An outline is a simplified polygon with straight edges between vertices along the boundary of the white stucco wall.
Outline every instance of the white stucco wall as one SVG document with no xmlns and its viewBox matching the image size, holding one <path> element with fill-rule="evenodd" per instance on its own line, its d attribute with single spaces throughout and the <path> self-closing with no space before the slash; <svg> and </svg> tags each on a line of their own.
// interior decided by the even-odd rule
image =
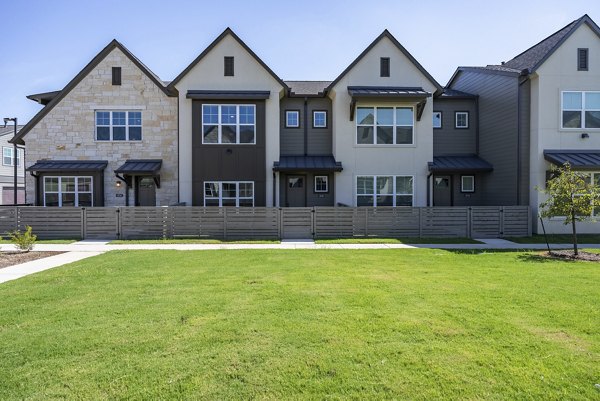
<svg viewBox="0 0 600 401">
<path fill-rule="evenodd" d="M 279 159 L 279 101 L 283 93 L 283 87 L 252 55 L 248 53 L 236 39 L 230 35 L 226 35 L 223 39 L 182 78 L 176 85 L 179 95 L 179 121 L 180 139 L 179 143 L 180 161 L 180 201 L 192 205 L 192 100 L 186 98 L 187 90 L 267 90 L 271 92 L 270 98 L 265 101 L 266 159 L 266 206 L 272 206 L 274 185 L 272 174 L 273 163 Z M 224 77 L 223 62 L 225 56 L 235 56 L 235 76 Z"/>
<path fill-rule="evenodd" d="M 566 130 L 561 128 L 561 92 L 570 90 L 579 91 L 600 91 L 600 38 L 584 23 L 538 68 L 536 76 L 532 78 L 531 93 L 531 141 L 530 200 L 534 218 L 538 212 L 538 206 L 545 197 L 534 188 L 537 186 L 543 188 L 545 184 L 546 171 L 550 169 L 551 164 L 544 160 L 543 153 L 545 149 L 583 150 L 600 149 L 600 129 L 570 129 Z M 589 71 L 577 71 L 577 48 L 589 48 Z M 570 226 L 564 226 L 561 220 L 556 219 L 545 222 L 547 231 L 558 233 L 570 233 Z M 578 224 L 580 232 L 595 233 L 600 232 L 600 223 L 588 222 Z M 541 232 L 541 226 L 537 217 L 534 223 L 534 231 Z M 582 133 L 590 134 L 588 139 L 581 138 Z"/>
<path fill-rule="evenodd" d="M 387 86 L 420 87 L 431 93 L 436 92 L 436 86 L 386 37 L 376 44 L 334 87 L 331 94 L 333 115 L 333 148 L 335 159 L 342 162 L 343 171 L 335 175 L 335 201 L 355 207 L 356 175 L 414 175 L 414 206 L 426 206 L 427 198 L 427 163 L 433 160 L 432 98 L 428 98 L 420 121 L 416 121 L 416 107 L 414 111 L 415 120 L 414 131 L 414 145 L 356 145 L 356 121 L 350 121 L 350 108 L 351 98 L 347 90 L 347 86 Z M 390 57 L 390 77 L 380 77 L 380 57 Z M 385 102 L 386 105 L 403 106 L 415 106 L 417 102 Z M 384 102 L 372 103 L 357 103 L 357 105 L 384 105 Z"/>
</svg>

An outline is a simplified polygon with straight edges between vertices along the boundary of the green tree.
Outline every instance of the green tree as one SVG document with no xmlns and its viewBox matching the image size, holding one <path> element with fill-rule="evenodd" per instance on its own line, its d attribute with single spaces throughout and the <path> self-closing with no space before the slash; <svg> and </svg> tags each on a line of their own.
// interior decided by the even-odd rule
<svg viewBox="0 0 600 401">
<path fill-rule="evenodd" d="M 562 167 L 552 167 L 553 178 L 548 181 L 545 189 L 537 189 L 546 194 L 548 198 L 539 205 L 541 209 L 541 216 L 546 218 L 559 217 L 565 217 L 564 225 L 572 224 L 572 229 L 574 255 L 578 255 L 576 222 L 591 219 L 594 208 L 600 206 L 600 188 L 591 181 L 591 175 L 580 171 L 573 171 L 569 163 L 565 163 Z"/>
</svg>

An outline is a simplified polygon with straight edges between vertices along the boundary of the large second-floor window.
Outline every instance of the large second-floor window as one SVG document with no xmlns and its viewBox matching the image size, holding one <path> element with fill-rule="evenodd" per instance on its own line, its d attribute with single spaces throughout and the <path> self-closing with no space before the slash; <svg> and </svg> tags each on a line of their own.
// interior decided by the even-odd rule
<svg viewBox="0 0 600 401">
<path fill-rule="evenodd" d="M 356 115 L 357 126 L 356 143 L 360 145 L 410 145 L 414 144 L 414 139 L 413 130 L 414 124 L 413 107 L 358 107 Z"/>
<path fill-rule="evenodd" d="M 256 144 L 256 127 L 255 123 L 256 107 L 250 104 L 240 105 L 223 104 L 225 105 L 205 104 L 202 108 L 202 144 Z"/>
<path fill-rule="evenodd" d="M 562 93 L 562 128 L 567 129 L 575 129 L 579 128 L 594 129 L 600 128 L 600 92 L 566 91 Z"/>
<path fill-rule="evenodd" d="M 96 141 L 140 141 L 142 138 L 142 111 L 96 111 Z"/>
</svg>

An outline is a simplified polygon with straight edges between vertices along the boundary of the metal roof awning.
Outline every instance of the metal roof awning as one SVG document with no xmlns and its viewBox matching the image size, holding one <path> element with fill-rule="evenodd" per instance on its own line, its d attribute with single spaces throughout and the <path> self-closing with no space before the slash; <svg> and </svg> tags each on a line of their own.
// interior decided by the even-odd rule
<svg viewBox="0 0 600 401">
<path fill-rule="evenodd" d="M 446 156 L 434 157 L 432 162 L 428 163 L 429 172 L 444 172 L 448 173 L 457 172 L 488 172 L 493 171 L 493 166 L 486 161 L 475 155 L 468 155 L 464 156 Z"/>
<path fill-rule="evenodd" d="M 354 121 L 354 114 L 357 101 L 364 99 L 370 99 L 374 98 L 381 99 L 390 99 L 417 102 L 416 109 L 416 113 L 417 121 L 420 121 L 427 101 L 427 98 L 433 95 L 420 87 L 395 87 L 373 86 L 349 86 L 347 87 L 349 95 L 353 98 L 350 104 L 350 121 Z"/>
<path fill-rule="evenodd" d="M 254 90 L 188 90 L 185 98 L 199 100 L 221 99 L 244 100 L 262 100 L 270 98 L 270 91 Z"/>
<path fill-rule="evenodd" d="M 161 169 L 162 161 L 161 159 L 129 159 L 115 171 L 116 174 L 137 175 L 157 175 L 158 171 Z"/>
<path fill-rule="evenodd" d="M 66 172 L 83 171 L 87 172 L 102 171 L 107 167 L 108 162 L 100 160 L 93 161 L 87 160 L 38 160 L 36 163 L 26 169 L 27 171 L 36 172 Z"/>
<path fill-rule="evenodd" d="M 577 169 L 596 169 L 600 168 L 600 149 L 594 150 L 544 150 L 544 159 L 558 166 L 569 163 L 572 168 Z"/>
<path fill-rule="evenodd" d="M 330 156 L 282 156 L 279 161 L 274 162 L 273 170 L 277 171 L 342 171 L 342 166 L 341 162 L 336 162 L 333 156 L 329 155 Z"/>
</svg>

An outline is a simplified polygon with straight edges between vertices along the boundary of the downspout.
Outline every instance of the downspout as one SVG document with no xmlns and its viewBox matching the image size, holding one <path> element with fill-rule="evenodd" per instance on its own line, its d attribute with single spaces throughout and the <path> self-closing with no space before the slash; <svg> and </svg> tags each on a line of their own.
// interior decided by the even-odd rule
<svg viewBox="0 0 600 401">
<path fill-rule="evenodd" d="M 304 156 L 308 156 L 308 112 L 307 97 L 305 97 L 304 100 Z"/>
<path fill-rule="evenodd" d="M 430 181 L 433 174 L 433 172 L 430 172 L 427 177 L 426 179 L 427 183 L 427 206 L 430 207 L 432 206 L 431 192 L 431 188 Z"/>
<path fill-rule="evenodd" d="M 517 178 L 516 205 L 520 205 L 521 195 L 521 187 L 520 189 L 521 181 L 522 159 L 520 151 L 521 151 L 521 137 L 522 133 L 521 126 L 521 120 L 523 117 L 521 114 L 521 98 L 523 87 L 522 85 L 529 79 L 526 75 L 525 78 L 518 81 L 517 112 L 517 173 Z M 526 69 L 521 73 L 521 77 L 524 76 Z"/>
<path fill-rule="evenodd" d="M 35 178 L 35 192 L 36 196 L 35 198 L 34 205 L 40 206 L 40 198 L 41 198 L 40 194 L 39 175 L 40 174 L 36 174 L 32 171 L 30 171 L 30 175 Z"/>
</svg>

